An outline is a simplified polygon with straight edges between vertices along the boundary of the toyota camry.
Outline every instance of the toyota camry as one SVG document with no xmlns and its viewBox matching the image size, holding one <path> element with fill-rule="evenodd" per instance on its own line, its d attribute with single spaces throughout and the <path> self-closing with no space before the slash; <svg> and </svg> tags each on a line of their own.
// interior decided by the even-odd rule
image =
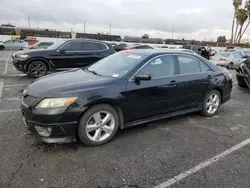
<svg viewBox="0 0 250 188">
<path fill-rule="evenodd" d="M 133 126 L 140 124 L 145 124 L 149 122 L 166 118 L 199 111 L 202 115 L 210 117 L 215 115 L 218 111 L 220 106 L 230 99 L 232 88 L 232 77 L 228 70 L 218 67 L 200 56 L 186 52 L 170 50 L 171 51 L 150 49 L 148 50 L 131 50 L 119 52 L 107 57 L 88 67 L 58 73 L 46 76 L 38 79 L 27 87 L 23 94 L 23 99 L 21 107 L 24 123 L 29 129 L 43 141 L 49 143 L 62 143 L 75 141 L 77 138 L 83 143 L 87 145 L 98 145 L 106 143 L 114 137 L 118 130 Z"/>
</svg>

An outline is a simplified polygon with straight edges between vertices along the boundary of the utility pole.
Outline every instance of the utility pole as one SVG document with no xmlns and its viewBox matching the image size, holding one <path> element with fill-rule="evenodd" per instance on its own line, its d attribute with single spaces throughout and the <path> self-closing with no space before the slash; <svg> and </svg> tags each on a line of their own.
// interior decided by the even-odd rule
<svg viewBox="0 0 250 188">
<path fill-rule="evenodd" d="M 173 34 L 174 31 L 172 27 L 172 39 L 173 41 L 173 36 L 174 32 Z"/>
<path fill-rule="evenodd" d="M 30 17 L 28 15 L 28 19 L 29 29 L 30 27 Z"/>
<path fill-rule="evenodd" d="M 111 35 L 111 23 L 110 26 L 110 30 L 109 34 Z"/>
<path fill-rule="evenodd" d="M 86 22 L 84 22 L 84 34 L 86 31 Z"/>
</svg>

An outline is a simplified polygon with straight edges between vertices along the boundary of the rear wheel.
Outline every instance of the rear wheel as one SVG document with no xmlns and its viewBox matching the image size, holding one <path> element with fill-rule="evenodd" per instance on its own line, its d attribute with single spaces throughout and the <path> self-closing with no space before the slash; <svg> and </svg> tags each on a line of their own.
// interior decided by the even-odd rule
<svg viewBox="0 0 250 188">
<path fill-rule="evenodd" d="M 0 50 L 4 50 L 5 48 L 5 46 L 1 45 L 0 46 Z"/>
<path fill-rule="evenodd" d="M 211 90 L 213 91 L 208 92 L 205 97 L 203 106 L 202 115 L 209 117 L 210 117 L 214 116 L 217 112 L 221 104 L 221 97 L 220 93 L 216 90 Z"/>
<path fill-rule="evenodd" d="M 247 88 L 247 85 L 238 81 L 238 86 L 243 88 Z"/>
<path fill-rule="evenodd" d="M 233 69 L 233 62 L 231 62 L 229 63 L 227 68 L 229 69 Z"/>
<path fill-rule="evenodd" d="M 29 76 L 36 78 L 42 77 L 42 76 L 46 75 L 48 71 L 48 67 L 47 66 L 44 62 L 40 61 L 33 61 L 35 62 L 31 62 L 28 68 L 28 72 L 27 72 Z"/>
<path fill-rule="evenodd" d="M 113 138 L 117 131 L 119 126 L 119 117 L 117 112 L 114 108 L 109 105 L 104 104 L 100 104 L 92 107 L 84 113 L 79 122 L 78 129 L 78 136 L 81 141 L 86 145 L 100 145 L 106 143 Z"/>
</svg>

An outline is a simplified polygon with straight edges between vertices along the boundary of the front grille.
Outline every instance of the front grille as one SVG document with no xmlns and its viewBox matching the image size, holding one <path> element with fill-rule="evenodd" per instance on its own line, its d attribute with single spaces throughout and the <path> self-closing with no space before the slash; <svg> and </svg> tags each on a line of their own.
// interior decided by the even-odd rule
<svg viewBox="0 0 250 188">
<path fill-rule="evenodd" d="M 38 98 L 32 96 L 26 95 L 25 97 L 24 95 L 23 101 L 26 105 L 30 107 L 31 106 L 35 104 L 38 100 Z"/>
</svg>

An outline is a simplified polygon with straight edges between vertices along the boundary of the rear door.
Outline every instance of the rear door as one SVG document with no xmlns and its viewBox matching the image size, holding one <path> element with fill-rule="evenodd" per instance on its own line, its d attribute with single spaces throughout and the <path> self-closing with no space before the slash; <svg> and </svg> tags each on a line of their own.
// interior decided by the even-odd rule
<svg viewBox="0 0 250 188">
<path fill-rule="evenodd" d="M 82 49 L 78 54 L 81 60 L 77 61 L 77 67 L 84 67 L 90 65 L 107 56 L 108 56 L 108 52 L 109 48 L 108 47 L 105 43 L 88 41 L 82 41 L 81 44 L 81 49 Z"/>
<path fill-rule="evenodd" d="M 214 75 L 214 73 L 207 64 L 195 56 L 191 55 L 182 54 L 180 55 L 176 55 L 177 60 L 178 64 L 178 75 L 176 82 L 177 82 L 176 89 L 181 95 L 179 95 L 179 100 L 177 100 L 176 105 L 177 110 L 182 110 L 199 107 L 203 102 L 205 94 L 209 91 L 209 87 L 210 79 L 213 79 Z"/>
</svg>

